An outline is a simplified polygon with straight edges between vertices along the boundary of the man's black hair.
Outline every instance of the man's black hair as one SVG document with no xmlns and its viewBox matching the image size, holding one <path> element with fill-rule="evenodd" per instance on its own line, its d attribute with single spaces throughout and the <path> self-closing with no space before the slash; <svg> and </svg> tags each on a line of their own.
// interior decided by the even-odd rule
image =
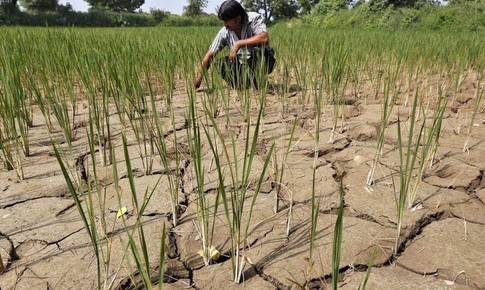
<svg viewBox="0 0 485 290">
<path fill-rule="evenodd" d="M 234 0 L 225 0 L 221 5 L 218 12 L 218 18 L 221 20 L 225 21 L 236 18 L 237 16 L 241 16 L 241 20 L 244 21 L 248 18 L 247 13 L 240 3 Z"/>
</svg>

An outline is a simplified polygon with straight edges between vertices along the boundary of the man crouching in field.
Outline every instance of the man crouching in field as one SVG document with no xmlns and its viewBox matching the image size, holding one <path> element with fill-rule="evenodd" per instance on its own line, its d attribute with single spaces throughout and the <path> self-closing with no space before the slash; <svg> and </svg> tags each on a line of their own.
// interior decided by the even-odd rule
<svg viewBox="0 0 485 290">
<path fill-rule="evenodd" d="M 210 46 L 208 51 L 202 61 L 201 69 L 197 74 L 195 81 L 195 87 L 199 88 L 201 84 L 204 71 L 207 71 L 210 67 L 214 56 L 225 47 L 229 47 L 229 55 L 214 61 L 214 65 L 220 72 L 223 79 L 234 89 L 242 89 L 249 88 L 252 83 L 257 90 L 258 86 L 258 81 L 264 81 L 266 76 L 273 71 L 275 63 L 274 52 L 269 43 L 269 37 L 266 26 L 262 17 L 258 13 L 252 12 L 247 13 L 239 2 L 232 0 L 227 0 L 221 4 L 218 13 L 218 18 L 224 21 L 224 26 L 217 35 Z"/>
</svg>

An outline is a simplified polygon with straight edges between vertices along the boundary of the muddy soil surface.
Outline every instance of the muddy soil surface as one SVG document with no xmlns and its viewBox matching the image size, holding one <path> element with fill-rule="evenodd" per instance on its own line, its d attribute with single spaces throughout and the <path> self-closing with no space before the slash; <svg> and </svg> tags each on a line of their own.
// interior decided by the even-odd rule
<svg viewBox="0 0 485 290">
<path fill-rule="evenodd" d="M 155 154 L 152 169 L 148 172 L 132 129 L 126 133 L 137 197 L 142 200 L 146 193 L 154 192 L 141 217 L 137 222 L 122 145 L 120 120 L 112 118 L 112 136 L 117 159 L 118 177 L 113 174 L 113 165 L 96 164 L 99 191 L 92 190 L 93 217 L 98 234 L 99 259 L 110 263 L 99 265 L 88 234 L 62 174 L 40 112 L 36 109 L 32 135 L 31 156 L 25 158 L 25 180 L 18 181 L 15 172 L 2 169 L 0 173 L 0 253 L 5 270 L 0 276 L 0 289 L 94 289 L 98 287 L 134 289 L 133 284 L 140 281 L 128 244 L 130 230 L 139 221 L 143 226 L 153 283 L 158 284 L 157 274 L 162 230 L 165 225 L 167 233 L 166 242 L 164 286 L 168 289 L 329 289 L 332 281 L 332 253 L 334 230 L 339 204 L 339 180 L 343 179 L 344 203 L 343 236 L 339 283 L 340 289 L 357 289 L 364 279 L 374 250 L 376 254 L 367 285 L 367 289 L 485 289 L 485 178 L 485 114 L 481 111 L 470 124 L 474 103 L 474 90 L 469 77 L 470 89 L 464 89 L 449 100 L 443 119 L 439 145 L 432 161 L 425 160 L 426 164 L 412 203 L 405 208 L 401 234 L 396 244 L 398 222 L 396 203 L 399 187 L 398 115 L 405 140 L 409 132 L 410 106 L 398 101 L 392 114 L 372 186 L 365 186 L 375 152 L 382 111 L 382 100 L 362 91 L 349 97 L 342 106 L 333 143 L 329 143 L 335 107 L 329 103 L 322 106 L 319 145 L 316 142 L 314 102 L 302 101 L 304 92 L 296 89 L 283 95 L 278 92 L 268 93 L 256 154 L 250 176 L 245 215 L 247 220 L 250 202 L 272 143 L 276 146 L 254 207 L 247 239 L 241 247 L 246 260 L 241 284 L 231 282 L 231 244 L 226 216 L 222 204 L 215 215 L 212 244 L 222 255 L 208 267 L 197 253 L 201 248 L 200 234 L 194 223 L 197 211 L 197 185 L 188 143 L 186 114 L 188 98 L 181 83 L 173 102 L 175 126 L 170 125 L 170 114 L 162 113 L 170 162 L 175 168 L 173 139 L 176 132 L 181 170 L 167 171 Z M 90 152 L 87 137 L 87 106 L 81 101 L 75 140 L 71 151 L 62 142 L 62 133 L 53 134 L 73 172 L 84 169 L 87 181 L 93 183 L 92 154 L 96 154 L 99 163 L 102 151 Z M 226 105 L 220 100 L 215 120 L 227 142 L 234 139 L 241 162 L 246 139 L 247 119 L 241 109 L 244 97 L 233 90 Z M 218 185 L 218 176 L 211 148 L 203 135 L 201 149 L 205 172 L 204 191 L 213 211 Z M 314 168 L 316 195 L 319 205 L 313 264 L 310 263 L 310 240 L 312 181 Z M 178 196 L 178 224 L 174 227 L 168 178 L 178 174 L 180 181 L 176 189 Z M 426 126 L 432 123 L 436 95 L 430 94 L 422 109 L 428 111 Z M 203 116 L 203 100 L 218 93 L 202 90 L 197 93 L 198 115 Z M 255 93 L 252 97 L 251 132 L 254 131 L 259 96 Z M 288 144 L 292 147 L 287 157 L 282 184 L 277 178 Z M 89 192 L 85 191 L 79 195 L 83 208 L 87 212 Z M 214 125 L 209 119 L 199 118 L 200 126 L 211 130 Z M 168 112 L 162 95 L 157 100 L 160 112 Z M 127 207 L 124 219 L 116 217 L 120 207 Z M 280 199 L 278 212 L 273 211 L 278 190 Z M 222 167 L 229 167 L 221 152 Z M 296 126 L 291 140 L 291 131 L 296 118 Z M 412 185 L 417 180 L 414 171 Z"/>
</svg>

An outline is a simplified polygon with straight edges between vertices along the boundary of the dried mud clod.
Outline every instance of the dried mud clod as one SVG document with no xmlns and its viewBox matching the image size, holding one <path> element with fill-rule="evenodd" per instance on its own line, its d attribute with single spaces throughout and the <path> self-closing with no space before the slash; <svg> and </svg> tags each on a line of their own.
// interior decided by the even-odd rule
<svg viewBox="0 0 485 290">
<path fill-rule="evenodd" d="M 465 189 L 466 192 L 472 196 L 476 198 L 478 198 L 476 194 L 478 191 L 485 188 L 485 180 L 484 176 L 485 174 L 485 170 L 481 169 L 483 170 L 480 170 L 480 175 L 469 184 Z"/>
<path fill-rule="evenodd" d="M 0 274 L 7 270 L 13 261 L 18 260 L 19 258 L 15 249 L 12 242 L 7 235 L 0 233 Z"/>
</svg>

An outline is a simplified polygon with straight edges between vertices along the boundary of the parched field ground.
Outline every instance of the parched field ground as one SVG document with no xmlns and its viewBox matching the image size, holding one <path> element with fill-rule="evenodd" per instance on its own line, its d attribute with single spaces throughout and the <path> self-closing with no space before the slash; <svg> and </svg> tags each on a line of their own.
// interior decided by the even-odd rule
<svg viewBox="0 0 485 290">
<path fill-rule="evenodd" d="M 400 100 L 394 109 L 385 138 L 383 152 L 375 176 L 376 182 L 371 191 L 365 186 L 376 145 L 376 137 L 381 121 L 382 99 L 367 95 L 364 83 L 362 91 L 348 97 L 344 110 L 345 120 L 333 144 L 327 143 L 331 134 L 333 105 L 324 105 L 321 112 L 320 143 L 315 147 L 315 120 L 312 102 L 301 104 L 303 92 L 294 86 L 287 95 L 268 94 L 257 152 L 250 178 L 249 199 L 271 144 L 276 143 L 276 160 L 282 160 L 296 116 L 297 122 L 282 184 L 280 211 L 275 214 L 273 210 L 276 196 L 274 157 L 270 164 L 255 206 L 244 251 L 246 258 L 243 284 L 232 283 L 229 233 L 223 207 L 216 214 L 213 244 L 223 255 L 213 264 L 206 267 L 197 253 L 200 249 L 200 237 L 194 222 L 196 215 L 195 179 L 188 149 L 185 119 L 188 99 L 182 83 L 177 85 L 173 106 L 180 150 L 184 160 L 180 190 L 180 220 L 176 228 L 171 224 L 170 199 L 164 174 L 168 174 L 155 157 L 151 174 L 145 174 L 132 131 L 127 133 L 130 154 L 139 199 L 147 192 L 155 190 L 142 218 L 153 277 L 157 277 L 161 230 L 164 224 L 167 230 L 164 288 L 169 289 L 327 289 L 331 287 L 333 233 L 339 204 L 339 179 L 343 177 L 345 210 L 339 285 L 341 289 L 357 289 L 365 276 L 374 247 L 377 253 L 366 289 L 485 289 L 485 145 L 485 114 L 481 111 L 476 116 L 468 146 L 464 149 L 474 104 L 475 78 L 470 74 L 463 81 L 460 92 L 450 98 L 443 118 L 442 133 L 433 165 L 426 170 L 418 188 L 414 208 L 405 208 L 402 234 L 394 256 L 397 225 L 396 199 L 399 187 L 399 161 L 397 135 L 397 118 L 399 113 L 404 133 L 409 129 L 410 106 Z M 32 131 L 31 156 L 25 159 L 25 180 L 18 181 L 14 171 L 0 170 L 0 254 L 6 269 L 0 276 L 0 289 L 93 289 L 97 287 L 96 259 L 87 233 L 61 171 L 41 114 L 37 110 Z M 104 199 L 104 211 L 96 210 L 95 219 L 101 229 L 101 215 L 106 215 L 105 235 L 100 234 L 102 259 L 109 260 L 109 267 L 102 266 L 101 284 L 107 288 L 135 289 L 133 284 L 141 279 L 136 275 L 133 260 L 127 246 L 128 238 L 121 219 L 116 217 L 120 204 L 127 207 L 126 222 L 129 228 L 135 221 L 121 142 L 119 120 L 113 119 L 113 127 L 118 165 L 121 200 L 117 200 L 112 166 L 97 166 L 102 189 L 93 195 L 95 205 Z M 245 125 L 240 103 L 242 99 L 233 91 L 230 95 L 228 110 L 221 105 L 217 120 L 226 135 L 234 134 L 241 149 L 245 141 Z M 87 106 L 80 101 L 76 139 L 73 144 L 74 152 L 65 152 L 69 163 L 85 169 L 92 174 L 86 135 L 87 127 Z M 315 263 L 309 265 L 312 175 L 316 165 L 316 193 L 320 203 L 315 245 Z M 204 189 L 209 199 L 216 195 L 217 175 L 210 146 L 204 140 L 201 147 L 206 172 Z M 433 96 L 437 90 L 431 83 L 427 100 L 422 106 L 431 112 L 434 108 Z M 202 116 L 201 100 L 215 93 L 200 89 L 198 107 Z M 257 113 L 257 96 L 253 97 L 252 119 Z M 166 103 L 160 99 L 157 103 L 161 113 L 166 111 Z M 200 123 L 210 129 L 211 123 L 201 118 Z M 172 138 L 173 133 L 168 126 L 166 139 Z M 317 163 L 313 164 L 315 148 L 318 153 Z M 87 195 L 81 195 L 82 203 L 85 207 Z M 162 114 L 162 119 L 169 123 L 169 116 Z M 283 98 L 287 103 L 287 108 L 282 110 Z"/>
</svg>

